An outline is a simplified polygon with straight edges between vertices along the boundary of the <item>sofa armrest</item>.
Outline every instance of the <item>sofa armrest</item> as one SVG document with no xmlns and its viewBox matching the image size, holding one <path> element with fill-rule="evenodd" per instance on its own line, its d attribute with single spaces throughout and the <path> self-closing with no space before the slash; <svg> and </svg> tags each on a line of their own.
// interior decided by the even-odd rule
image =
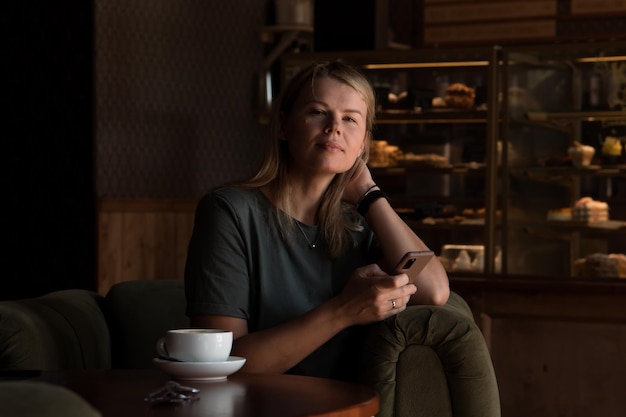
<svg viewBox="0 0 626 417">
<path fill-rule="evenodd" d="M 110 339 L 107 325 L 100 308 L 102 297 L 97 293 L 85 290 L 74 289 L 58 291 L 34 298 L 0 302 L 0 369 L 11 369 L 59 370 L 64 369 L 108 369 L 111 363 L 110 350 Z"/>
<path fill-rule="evenodd" d="M 379 417 L 430 416 L 470 416 L 493 417 L 501 416 L 497 383 L 492 363 L 483 335 L 475 323 L 469 306 L 457 293 L 451 293 L 448 303 L 442 306 L 409 306 L 404 312 L 370 327 L 364 348 L 363 381 L 376 389 L 382 399 Z"/>
</svg>

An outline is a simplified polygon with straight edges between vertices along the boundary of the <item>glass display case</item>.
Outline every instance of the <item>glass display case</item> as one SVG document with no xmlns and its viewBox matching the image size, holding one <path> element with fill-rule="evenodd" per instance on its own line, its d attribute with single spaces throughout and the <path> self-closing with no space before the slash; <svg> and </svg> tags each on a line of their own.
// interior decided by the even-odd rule
<svg viewBox="0 0 626 417">
<path fill-rule="evenodd" d="M 523 276 L 607 278 L 626 277 L 626 156 L 624 149 L 626 138 L 626 44 L 621 42 L 550 46 L 507 48 L 503 53 L 503 79 L 508 93 L 502 98 L 504 111 L 502 128 L 503 164 L 502 180 L 504 238 L 503 245 L 503 273 Z"/>
<path fill-rule="evenodd" d="M 394 50 L 285 55 L 281 61 L 283 81 L 312 61 L 341 59 L 360 67 L 373 84 L 377 97 L 377 116 L 369 164 L 375 179 L 391 198 L 393 206 L 416 232 L 438 255 L 452 276 L 504 277 L 511 276 L 571 277 L 593 275 L 589 266 L 607 256 L 609 264 L 626 252 L 626 169 L 624 161 L 626 114 L 624 109 L 626 60 L 624 41 L 603 44 L 557 45 L 539 47 Z M 589 201 L 608 204 L 609 219 L 566 218 L 567 214 L 579 213 L 575 207 Z M 588 164 L 578 163 L 580 148 L 593 147 L 595 154 Z"/>
</svg>

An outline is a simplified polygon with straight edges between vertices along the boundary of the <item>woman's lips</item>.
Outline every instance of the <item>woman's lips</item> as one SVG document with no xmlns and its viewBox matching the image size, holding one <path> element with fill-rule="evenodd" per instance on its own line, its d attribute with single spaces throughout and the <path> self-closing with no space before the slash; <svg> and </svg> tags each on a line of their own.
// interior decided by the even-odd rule
<svg viewBox="0 0 626 417">
<path fill-rule="evenodd" d="M 317 146 L 322 148 L 330 152 L 341 152 L 344 150 L 337 143 L 333 142 L 325 142 L 317 144 Z"/>
</svg>

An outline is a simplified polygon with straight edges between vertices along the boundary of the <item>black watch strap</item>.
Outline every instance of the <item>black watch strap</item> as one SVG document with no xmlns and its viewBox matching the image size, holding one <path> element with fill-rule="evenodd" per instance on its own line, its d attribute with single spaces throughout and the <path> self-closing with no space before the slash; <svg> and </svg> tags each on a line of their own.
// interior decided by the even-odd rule
<svg viewBox="0 0 626 417">
<path fill-rule="evenodd" d="M 371 204 L 375 201 L 381 198 L 385 198 L 388 202 L 390 200 L 385 193 L 381 190 L 375 190 L 366 194 L 359 203 L 356 208 L 359 213 L 364 217 L 368 211 Z"/>
</svg>

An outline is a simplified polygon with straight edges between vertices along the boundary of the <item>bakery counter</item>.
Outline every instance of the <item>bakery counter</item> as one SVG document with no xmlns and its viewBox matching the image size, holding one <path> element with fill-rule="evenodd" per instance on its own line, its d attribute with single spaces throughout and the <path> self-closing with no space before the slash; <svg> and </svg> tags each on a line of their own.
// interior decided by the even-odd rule
<svg viewBox="0 0 626 417">
<path fill-rule="evenodd" d="M 449 274 L 450 283 L 452 290 L 461 292 L 508 291 L 519 293 L 574 294 L 592 294 L 619 295 L 626 296 L 626 279 L 599 279 L 566 278 L 546 276 L 509 275 L 505 276 L 498 274 L 472 274 L 458 272 Z M 626 320 L 626 309 L 621 308 L 622 319 Z"/>
</svg>

